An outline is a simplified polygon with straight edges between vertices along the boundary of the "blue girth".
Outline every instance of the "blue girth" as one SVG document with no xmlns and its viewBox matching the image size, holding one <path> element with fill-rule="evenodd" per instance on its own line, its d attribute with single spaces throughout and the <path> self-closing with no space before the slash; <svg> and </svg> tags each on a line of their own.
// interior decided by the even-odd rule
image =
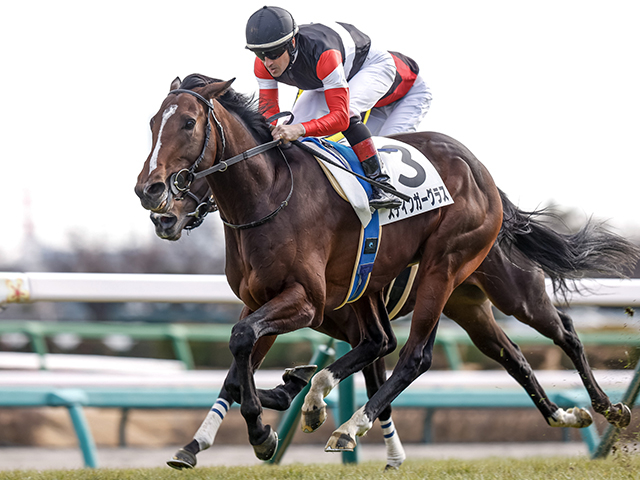
<svg viewBox="0 0 640 480">
<path fill-rule="evenodd" d="M 378 250 L 380 233 L 380 224 L 378 212 L 377 210 L 372 213 L 371 221 L 361 231 L 361 235 L 359 247 L 348 296 L 344 302 L 339 308 L 345 304 L 355 301 L 362 295 L 368 284 Z M 311 142 L 325 149 L 331 149 L 343 156 L 353 171 L 362 175 L 364 175 L 361 165 L 357 157 L 350 148 L 341 144 L 325 140 L 320 140 L 316 138 L 309 137 L 303 139 L 304 142 Z M 367 193 L 368 198 L 371 194 L 371 185 L 364 180 L 358 179 L 361 184 Z"/>
</svg>

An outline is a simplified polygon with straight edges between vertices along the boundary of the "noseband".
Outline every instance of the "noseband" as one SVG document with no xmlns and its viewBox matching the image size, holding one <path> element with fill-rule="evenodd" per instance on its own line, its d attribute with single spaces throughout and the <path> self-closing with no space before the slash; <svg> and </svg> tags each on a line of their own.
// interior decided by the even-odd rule
<svg viewBox="0 0 640 480">
<path fill-rule="evenodd" d="M 176 199 L 180 201 L 188 194 L 195 198 L 198 203 L 199 201 L 190 191 L 190 187 L 193 181 L 218 172 L 225 172 L 229 166 L 265 152 L 280 145 L 281 141 L 276 140 L 259 145 L 229 159 L 223 160 L 226 143 L 223 127 L 215 115 L 214 105 L 201 95 L 194 91 L 186 89 L 177 89 L 169 92 L 169 95 L 186 93 L 192 95 L 207 107 L 205 137 L 201 152 L 191 167 L 183 169 L 171 175 L 170 180 L 170 188 Z M 204 157 L 209 143 L 211 129 L 210 116 L 214 121 L 221 139 L 222 147 L 218 156 L 219 160 L 214 159 L 214 166 L 196 173 L 196 170 Z M 221 217 L 222 222 L 227 226 L 236 229 L 244 229 L 256 227 L 265 223 L 277 215 L 288 204 L 293 192 L 293 175 L 289 164 L 281 149 L 278 149 L 288 168 L 291 180 L 291 187 L 287 197 L 274 211 L 257 221 L 237 225 L 229 223 Z M 210 196 L 206 203 L 210 207 L 204 214 L 200 213 L 202 206 L 202 212 L 206 208 L 201 201 L 194 212 L 187 215 L 197 217 L 191 229 L 200 225 L 209 211 L 216 211 L 217 207 L 212 210 L 209 201 L 215 203 Z"/>
</svg>

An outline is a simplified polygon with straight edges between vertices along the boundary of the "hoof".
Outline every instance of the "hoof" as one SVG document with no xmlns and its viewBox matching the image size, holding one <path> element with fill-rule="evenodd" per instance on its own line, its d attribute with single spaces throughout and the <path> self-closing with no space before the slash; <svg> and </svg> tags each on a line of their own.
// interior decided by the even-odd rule
<svg viewBox="0 0 640 480">
<path fill-rule="evenodd" d="M 571 425 L 575 428 L 584 428 L 588 427 L 593 423 L 593 419 L 588 411 L 581 408 L 575 407 L 568 410 L 567 413 L 575 415 L 576 421 L 575 425 Z"/>
<path fill-rule="evenodd" d="M 555 412 L 553 416 L 547 419 L 549 425 L 553 427 L 574 428 L 584 428 L 590 426 L 593 422 L 591 415 L 587 410 L 578 407 L 574 407 L 567 410 L 559 409 Z"/>
<path fill-rule="evenodd" d="M 166 464 L 170 467 L 179 470 L 187 469 L 191 469 L 195 467 L 197 462 L 195 455 L 181 448 L 176 453 Z"/>
<path fill-rule="evenodd" d="M 325 452 L 334 452 L 353 451 L 356 446 L 356 440 L 349 435 L 344 433 L 334 432 L 327 443 L 325 447 Z"/>
<path fill-rule="evenodd" d="M 631 411 L 628 406 L 622 403 L 617 403 L 609 410 L 605 416 L 609 422 L 613 425 L 618 428 L 623 428 L 627 427 L 630 423 L 631 419 Z"/>
<path fill-rule="evenodd" d="M 278 443 L 278 436 L 276 432 L 269 427 L 268 427 L 270 431 L 268 437 L 262 444 L 253 446 L 255 455 L 259 459 L 263 461 L 267 461 L 271 459 L 275 454 L 277 449 Z"/>
<path fill-rule="evenodd" d="M 304 383 L 304 385 L 308 384 L 317 369 L 317 365 L 305 365 L 286 369 L 282 377 L 285 383 L 293 379 L 296 379 Z"/>
<path fill-rule="evenodd" d="M 310 433 L 316 430 L 323 425 L 326 420 L 327 416 L 326 410 L 326 406 L 322 406 L 321 408 L 315 409 L 309 412 L 302 411 L 301 425 L 303 432 Z"/>
<path fill-rule="evenodd" d="M 387 464 L 384 470 L 387 471 L 392 471 L 399 470 L 399 468 L 400 467 Z"/>
</svg>

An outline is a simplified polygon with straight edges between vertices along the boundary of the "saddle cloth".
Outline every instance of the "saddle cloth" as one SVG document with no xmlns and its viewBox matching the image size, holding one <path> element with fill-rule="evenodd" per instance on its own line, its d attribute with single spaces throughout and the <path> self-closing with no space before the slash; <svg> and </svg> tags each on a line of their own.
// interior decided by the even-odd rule
<svg viewBox="0 0 640 480">
<path fill-rule="evenodd" d="M 410 196 L 411 202 L 404 201 L 402 206 L 396 209 L 371 210 L 368 201 L 371 191 L 370 184 L 320 158 L 316 157 L 334 188 L 340 196 L 351 204 L 362 225 L 356 258 L 348 294 L 339 308 L 360 298 L 367 287 L 378 250 L 381 226 L 453 203 L 452 199 L 441 178 L 431 163 L 416 149 L 404 143 L 381 137 L 374 137 L 374 142 L 379 153 L 380 159 L 389 174 L 395 188 Z M 302 139 L 307 146 L 330 158 L 335 162 L 350 170 L 363 175 L 361 164 L 351 148 L 339 143 L 313 138 Z M 405 302 L 415 274 L 414 267 L 411 277 L 403 282 L 395 282 L 403 286 L 391 284 L 386 301 L 394 317 Z"/>
<path fill-rule="evenodd" d="M 382 226 L 447 205 L 452 204 L 453 200 L 440 176 L 431 163 L 419 150 L 405 143 L 385 137 L 373 137 L 383 167 L 389 175 L 391 184 L 399 191 L 412 198 L 410 202 L 405 201 L 399 208 L 378 210 Z M 362 224 L 366 226 L 371 219 L 371 211 L 368 204 L 368 198 L 371 192 L 370 184 L 317 157 L 316 157 L 336 191 L 346 200 L 350 202 Z M 339 143 L 313 138 L 304 138 L 305 144 L 355 172 L 364 175 L 361 165 L 351 148 Z"/>
</svg>

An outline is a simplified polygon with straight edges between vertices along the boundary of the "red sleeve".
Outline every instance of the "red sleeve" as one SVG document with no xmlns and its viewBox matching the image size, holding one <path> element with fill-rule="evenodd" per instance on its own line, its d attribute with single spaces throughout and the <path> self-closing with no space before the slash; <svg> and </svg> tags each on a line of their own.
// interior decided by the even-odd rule
<svg viewBox="0 0 640 480">
<path fill-rule="evenodd" d="M 256 57 L 254 64 L 254 73 L 258 81 L 259 87 L 259 108 L 260 110 L 266 118 L 279 113 L 279 100 L 277 83 L 270 74 L 262 62 Z"/>
<path fill-rule="evenodd" d="M 349 125 L 349 91 L 344 72 L 341 53 L 337 50 L 327 50 L 321 55 L 316 68 L 317 76 L 323 81 L 325 99 L 330 112 L 323 117 L 306 122 L 302 124 L 305 128 L 307 136 L 322 136 L 331 135 L 346 130 Z"/>
<path fill-rule="evenodd" d="M 330 111 L 327 115 L 310 121 L 302 123 L 306 132 L 305 136 L 311 136 L 318 137 L 330 135 L 346 130 L 349 125 L 349 94 L 348 89 L 332 89 L 325 91 L 325 99 Z"/>
</svg>

